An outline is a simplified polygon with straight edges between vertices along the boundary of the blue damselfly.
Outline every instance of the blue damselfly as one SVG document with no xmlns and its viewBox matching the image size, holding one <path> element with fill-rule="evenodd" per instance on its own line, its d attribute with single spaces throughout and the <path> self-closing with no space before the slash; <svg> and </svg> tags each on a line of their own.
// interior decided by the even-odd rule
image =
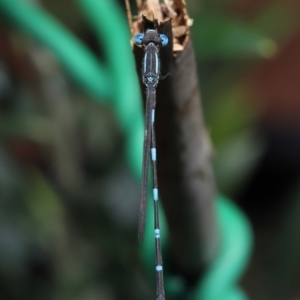
<svg viewBox="0 0 300 300">
<path fill-rule="evenodd" d="M 165 299 L 162 256 L 161 249 L 159 220 L 158 209 L 158 183 L 157 174 L 156 151 L 155 128 L 154 129 L 156 101 L 156 90 L 160 76 L 160 64 L 159 53 L 160 47 L 166 46 L 168 43 L 168 39 L 166 35 L 157 33 L 159 32 L 155 29 L 147 29 L 144 33 L 140 33 L 135 36 L 135 44 L 143 46 L 144 54 L 142 65 L 142 81 L 146 88 L 145 130 L 144 133 L 143 159 L 142 168 L 142 186 L 139 221 L 138 235 L 140 242 L 144 237 L 146 206 L 148 183 L 148 171 L 150 152 L 151 148 L 151 155 L 153 174 L 153 188 L 154 210 L 154 223 L 155 245 L 156 285 L 156 299 L 161 300 Z"/>
</svg>

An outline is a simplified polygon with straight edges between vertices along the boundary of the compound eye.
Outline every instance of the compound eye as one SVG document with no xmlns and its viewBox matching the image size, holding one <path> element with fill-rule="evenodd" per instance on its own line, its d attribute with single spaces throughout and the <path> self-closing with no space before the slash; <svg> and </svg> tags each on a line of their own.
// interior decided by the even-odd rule
<svg viewBox="0 0 300 300">
<path fill-rule="evenodd" d="M 137 45 L 141 45 L 144 37 L 144 34 L 142 33 L 138 33 L 135 37 L 135 42 Z"/>
<path fill-rule="evenodd" d="M 160 34 L 161 43 L 162 47 L 166 46 L 168 43 L 168 37 L 164 34 Z"/>
</svg>

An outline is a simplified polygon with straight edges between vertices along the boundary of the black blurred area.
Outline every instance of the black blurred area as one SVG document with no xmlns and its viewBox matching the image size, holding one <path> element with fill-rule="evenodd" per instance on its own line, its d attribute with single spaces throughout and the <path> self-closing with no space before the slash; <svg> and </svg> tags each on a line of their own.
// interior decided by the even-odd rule
<svg viewBox="0 0 300 300">
<path fill-rule="evenodd" d="M 272 218 L 280 213 L 284 207 L 290 205 L 289 201 L 292 201 L 289 196 L 299 185 L 300 173 L 300 131 L 297 131 L 297 128 L 287 128 L 283 129 L 275 125 L 273 126 L 262 125 L 260 129 L 260 134 L 262 134 L 266 143 L 266 150 L 260 161 L 260 162 L 244 190 L 238 197 L 238 201 L 243 209 L 252 221 L 255 227 L 267 224 Z"/>
</svg>

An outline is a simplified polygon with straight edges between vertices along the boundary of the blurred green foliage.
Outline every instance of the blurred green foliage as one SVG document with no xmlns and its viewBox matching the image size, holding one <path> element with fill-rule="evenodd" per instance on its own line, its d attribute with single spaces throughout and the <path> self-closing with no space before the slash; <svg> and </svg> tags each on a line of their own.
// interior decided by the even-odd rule
<svg viewBox="0 0 300 300">
<path fill-rule="evenodd" d="M 190 10 L 194 23 L 191 29 L 198 65 L 200 86 L 202 92 L 205 118 L 215 149 L 214 157 L 216 175 L 219 189 L 232 197 L 242 188 L 241 183 L 248 179 L 264 151 L 264 141 L 254 133 L 263 107 L 252 93 L 247 77 L 256 68 L 266 60 L 273 58 L 298 27 L 298 16 L 291 6 L 286 5 L 281 1 L 275 1 L 261 5 L 260 9 L 248 17 L 242 16 L 232 8 L 239 5 L 238 1 L 190 1 L 192 9 Z"/>
</svg>

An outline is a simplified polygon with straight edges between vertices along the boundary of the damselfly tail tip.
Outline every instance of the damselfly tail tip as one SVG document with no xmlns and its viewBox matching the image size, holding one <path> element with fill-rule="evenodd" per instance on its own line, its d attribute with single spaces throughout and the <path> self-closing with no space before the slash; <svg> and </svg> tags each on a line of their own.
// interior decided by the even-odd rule
<svg viewBox="0 0 300 300">
<path fill-rule="evenodd" d="M 156 298 L 156 300 L 165 300 L 165 296 L 163 295 L 158 295 Z"/>
</svg>

